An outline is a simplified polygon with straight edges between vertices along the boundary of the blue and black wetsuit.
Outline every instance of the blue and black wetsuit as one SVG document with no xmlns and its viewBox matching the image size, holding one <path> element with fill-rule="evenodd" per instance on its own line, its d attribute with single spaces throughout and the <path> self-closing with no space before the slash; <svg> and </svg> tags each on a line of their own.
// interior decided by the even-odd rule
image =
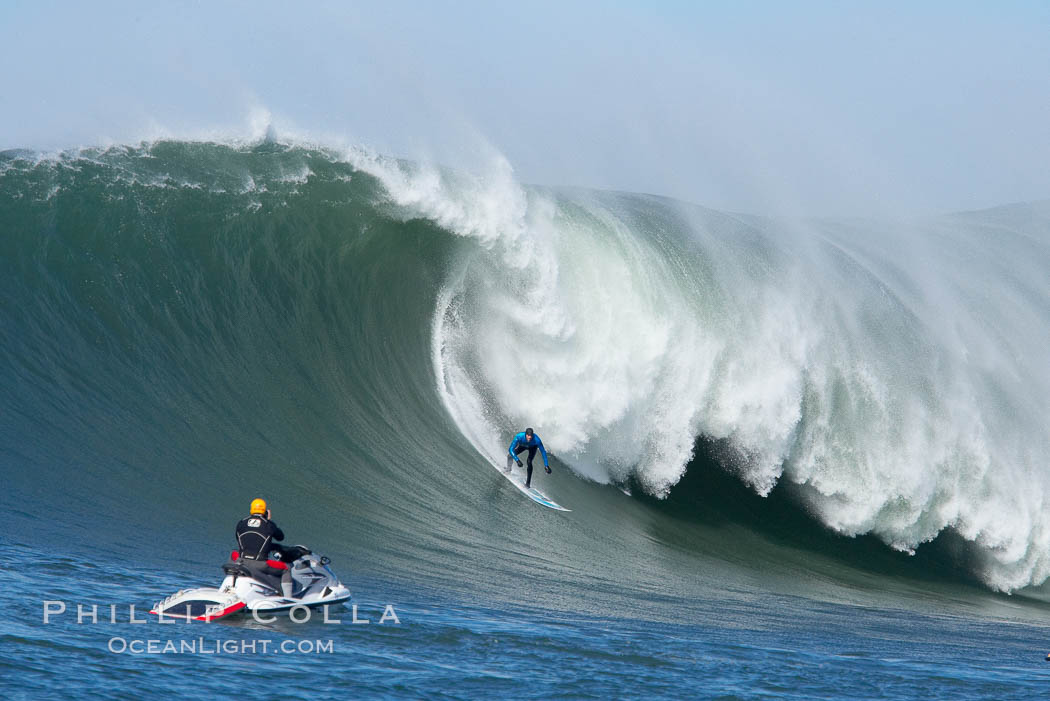
<svg viewBox="0 0 1050 701">
<path fill-rule="evenodd" d="M 538 449 L 542 455 L 545 469 L 549 469 L 548 457 L 540 437 L 534 433 L 529 437 L 524 431 L 515 435 L 509 447 L 508 453 L 507 466 L 509 470 L 513 461 L 517 460 L 516 455 L 528 450 L 527 467 L 526 487 L 531 486 L 531 479 L 533 467 L 533 460 Z"/>
</svg>

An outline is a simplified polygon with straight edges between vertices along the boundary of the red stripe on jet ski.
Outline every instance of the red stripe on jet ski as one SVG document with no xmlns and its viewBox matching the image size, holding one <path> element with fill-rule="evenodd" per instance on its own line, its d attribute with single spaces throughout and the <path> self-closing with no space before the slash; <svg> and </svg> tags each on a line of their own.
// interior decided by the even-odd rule
<svg viewBox="0 0 1050 701">
<path fill-rule="evenodd" d="M 238 611 L 247 605 L 243 602 L 238 602 L 233 605 L 216 614 L 209 616 L 204 616 L 196 617 L 194 620 L 209 622 L 209 621 L 224 617 Z"/>
</svg>

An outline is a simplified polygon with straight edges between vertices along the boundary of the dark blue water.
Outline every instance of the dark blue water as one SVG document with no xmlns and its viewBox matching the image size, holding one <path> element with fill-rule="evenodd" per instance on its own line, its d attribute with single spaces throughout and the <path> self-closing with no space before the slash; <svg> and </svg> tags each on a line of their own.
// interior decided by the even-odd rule
<svg viewBox="0 0 1050 701">
<path fill-rule="evenodd" d="M 719 698 L 901 698 L 1016 699 L 1041 698 L 1050 679 L 1050 664 L 1044 662 L 1048 628 L 1014 622 L 821 603 L 795 597 L 771 596 L 721 606 L 712 625 L 702 608 L 684 606 L 676 622 L 649 620 L 629 610 L 599 618 L 543 610 L 542 603 L 514 609 L 432 597 L 367 580 L 356 584 L 357 618 L 371 622 L 354 624 L 352 610 L 334 607 L 326 624 L 318 612 L 306 623 L 252 621 L 161 625 L 141 611 L 148 599 L 128 596 L 133 592 L 163 593 L 187 576 L 183 573 L 51 555 L 5 541 L 2 564 L 7 577 L 1 600 L 6 611 L 0 667 L 7 699 L 99 695 L 114 698 L 209 698 L 243 692 L 257 684 L 295 699 L 345 696 L 592 698 L 636 696 Z M 69 610 L 43 624 L 43 594 L 70 602 Z M 74 602 L 99 605 L 99 621 L 78 624 Z M 128 604 L 137 604 L 136 616 L 150 622 L 131 625 Z M 399 620 L 379 621 L 389 603 Z M 734 625 L 723 623 L 731 607 Z M 117 623 L 109 621 L 115 603 Z"/>
</svg>

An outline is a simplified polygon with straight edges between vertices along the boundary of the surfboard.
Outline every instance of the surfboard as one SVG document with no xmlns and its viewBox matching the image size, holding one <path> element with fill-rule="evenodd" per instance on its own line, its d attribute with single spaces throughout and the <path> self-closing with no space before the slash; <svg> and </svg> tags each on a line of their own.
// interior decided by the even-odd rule
<svg viewBox="0 0 1050 701">
<path fill-rule="evenodd" d="M 523 491 L 534 501 L 542 505 L 555 510 L 568 512 L 572 511 L 558 504 L 533 487 L 526 489 L 522 486 Z"/>
<path fill-rule="evenodd" d="M 521 491 L 535 502 L 543 506 L 559 511 L 570 512 L 571 510 L 560 505 L 535 487 L 534 486 L 527 488 L 524 485 L 524 475 L 519 473 L 515 470 L 508 472 L 503 468 L 497 467 L 498 471 Z"/>
</svg>

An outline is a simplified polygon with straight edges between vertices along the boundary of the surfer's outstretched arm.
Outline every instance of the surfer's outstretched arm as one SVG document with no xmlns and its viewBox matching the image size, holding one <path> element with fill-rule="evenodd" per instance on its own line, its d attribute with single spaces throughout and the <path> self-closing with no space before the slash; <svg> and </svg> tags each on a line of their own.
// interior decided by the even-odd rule
<svg viewBox="0 0 1050 701">
<path fill-rule="evenodd" d="M 515 435 L 512 440 L 509 447 L 508 452 L 509 457 L 518 463 L 519 467 L 521 463 L 515 452 L 516 449 L 524 450 L 524 446 L 528 446 L 528 436 L 523 432 Z"/>
</svg>

